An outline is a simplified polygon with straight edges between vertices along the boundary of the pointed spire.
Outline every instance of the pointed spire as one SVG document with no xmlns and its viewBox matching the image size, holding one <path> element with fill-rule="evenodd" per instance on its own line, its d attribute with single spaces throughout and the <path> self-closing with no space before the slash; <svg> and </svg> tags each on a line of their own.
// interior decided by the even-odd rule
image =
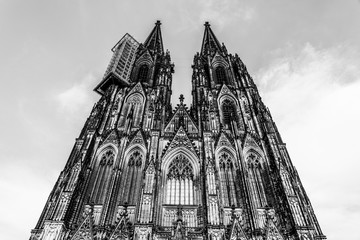
<svg viewBox="0 0 360 240">
<path fill-rule="evenodd" d="M 201 54 L 205 54 L 208 53 L 209 50 L 211 50 L 215 52 L 216 50 L 221 51 L 222 51 L 222 48 L 220 44 L 212 30 L 211 30 L 209 22 L 205 22 L 205 25 L 204 23 L 205 28 L 202 45 L 201 50 Z"/>
<path fill-rule="evenodd" d="M 159 20 L 155 23 L 155 26 L 144 43 L 143 45 L 151 51 L 160 53 L 161 55 L 164 51 L 162 39 L 161 31 L 160 27 L 161 23 Z"/>
</svg>

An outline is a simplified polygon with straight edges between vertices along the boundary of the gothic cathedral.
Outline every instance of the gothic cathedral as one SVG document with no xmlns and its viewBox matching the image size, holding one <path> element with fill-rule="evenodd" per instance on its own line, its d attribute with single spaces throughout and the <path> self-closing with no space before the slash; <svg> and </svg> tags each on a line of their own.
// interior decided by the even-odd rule
<svg viewBox="0 0 360 240">
<path fill-rule="evenodd" d="M 269 111 L 262 101 L 256 86 L 239 56 L 228 53 L 224 44 L 220 44 L 207 21 L 200 52 L 195 54 L 192 67 L 192 103 L 189 109 L 184 103 L 183 95 L 174 109 L 171 104 L 173 64 L 169 52 L 164 50 L 159 20 L 144 43 L 140 43 L 127 33 L 113 48 L 113 55 L 102 81 L 94 89 L 102 97 L 94 106 L 52 191 L 36 226 L 31 232 L 30 240 L 118 240 L 122 239 L 161 240 L 179 239 L 240 240 L 305 240 L 326 239 L 321 230 L 309 200 Z"/>
</svg>

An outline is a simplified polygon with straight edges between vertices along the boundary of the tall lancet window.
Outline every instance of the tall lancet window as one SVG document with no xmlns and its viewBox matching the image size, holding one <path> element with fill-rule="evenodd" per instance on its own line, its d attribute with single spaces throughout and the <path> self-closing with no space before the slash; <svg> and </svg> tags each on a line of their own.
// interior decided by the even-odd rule
<svg viewBox="0 0 360 240">
<path fill-rule="evenodd" d="M 149 69 L 148 65 L 144 64 L 140 66 L 138 74 L 138 81 L 141 82 L 145 82 L 147 80 Z"/>
<path fill-rule="evenodd" d="M 133 93 L 127 100 L 127 104 L 126 104 L 124 112 L 125 112 L 127 121 L 130 119 L 132 119 L 134 128 L 135 127 L 138 127 L 140 124 L 142 118 L 142 114 L 144 102 L 144 98 L 141 94 L 137 93 Z"/>
<path fill-rule="evenodd" d="M 227 84 L 227 81 L 225 69 L 223 66 L 218 66 L 215 70 L 217 83 L 220 84 Z"/>
<path fill-rule="evenodd" d="M 233 102 L 228 99 L 225 99 L 222 103 L 222 111 L 223 119 L 222 117 L 224 127 L 228 129 L 229 129 L 231 125 L 231 121 L 234 120 L 236 121 L 236 109 Z"/>
<path fill-rule="evenodd" d="M 166 179 L 167 177 L 166 188 L 166 204 L 185 205 L 190 205 L 194 204 L 194 186 L 193 188 L 194 173 L 193 168 L 189 160 L 183 155 L 179 153 L 170 164 L 168 169 Z"/>
<path fill-rule="evenodd" d="M 224 206 L 233 206 L 231 205 L 237 206 L 236 195 L 236 191 L 235 184 L 236 174 L 235 167 L 234 167 L 232 159 L 228 153 L 224 152 L 220 154 L 219 159 L 219 170 L 220 181 L 221 191 L 222 201 Z"/>
<path fill-rule="evenodd" d="M 266 200 L 265 196 L 264 185 L 262 175 L 263 170 L 261 166 L 260 159 L 260 157 L 254 153 L 250 153 L 248 157 L 247 158 L 248 171 L 250 190 L 251 190 L 255 206 L 258 207 L 264 207 L 266 204 Z"/>
<path fill-rule="evenodd" d="M 115 158 L 115 154 L 112 149 L 108 149 L 102 154 L 100 154 L 100 160 L 97 166 L 96 172 L 95 179 L 92 192 L 91 199 L 94 204 L 103 204 L 105 200 L 106 196 L 110 189 L 109 188 L 110 182 L 112 175 L 112 169 L 114 162 Z"/>
<path fill-rule="evenodd" d="M 130 205 L 136 205 L 139 195 L 141 183 L 142 170 L 143 162 L 143 157 L 142 153 L 138 150 L 134 150 L 130 155 L 127 164 L 127 168 L 125 172 L 126 176 L 124 190 L 124 196 L 123 200 L 124 204 L 126 202 Z"/>
</svg>

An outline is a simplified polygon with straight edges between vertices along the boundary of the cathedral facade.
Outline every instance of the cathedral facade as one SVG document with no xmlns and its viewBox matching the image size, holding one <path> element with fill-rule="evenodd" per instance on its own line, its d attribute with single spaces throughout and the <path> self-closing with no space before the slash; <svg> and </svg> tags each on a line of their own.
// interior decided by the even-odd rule
<svg viewBox="0 0 360 240">
<path fill-rule="evenodd" d="M 194 57 L 192 68 L 192 105 L 188 108 L 184 103 L 183 95 L 174 109 L 171 104 L 173 64 L 168 51 L 164 50 L 159 20 L 145 42 L 140 43 L 127 33 L 112 49 L 113 56 L 102 80 L 94 90 L 102 96 L 94 106 L 52 191 L 36 226 L 31 232 L 30 240 L 88 240 L 149 239 L 272 240 L 305 240 L 326 239 L 321 230 L 309 200 L 269 111 L 262 101 L 256 86 L 238 55 L 228 53 L 226 47 L 218 41 L 208 23 L 206 23 L 201 49 Z"/>
</svg>

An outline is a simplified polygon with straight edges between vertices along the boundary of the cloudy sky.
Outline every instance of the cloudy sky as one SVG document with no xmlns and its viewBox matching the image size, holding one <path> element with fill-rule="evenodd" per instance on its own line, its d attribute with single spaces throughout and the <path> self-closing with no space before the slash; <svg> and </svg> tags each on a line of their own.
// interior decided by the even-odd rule
<svg viewBox="0 0 360 240">
<path fill-rule="evenodd" d="M 162 30 L 165 47 L 170 50 L 175 69 L 173 84 L 173 104 L 177 104 L 179 93 L 183 93 L 190 104 L 191 65 L 194 53 L 200 50 L 204 21 L 209 21 L 220 42 L 224 42 L 231 53 L 238 53 L 254 78 L 265 103 L 270 109 L 312 203 L 321 226 L 328 239 L 359 239 L 358 230 L 360 219 L 360 151 L 359 145 L 360 125 L 360 0 L 331 1 L 285 0 L 260 1 L 222 0 L 142 1 L 138 0 L 104 1 L 92 1 L 0 0 L 0 108 L 1 112 L 0 125 L 0 240 L 27 239 L 36 223 L 49 194 L 93 105 L 100 97 L 92 90 L 101 79 L 111 56 L 111 48 L 127 31 L 140 42 L 144 41 L 158 19 L 162 21 Z"/>
</svg>

